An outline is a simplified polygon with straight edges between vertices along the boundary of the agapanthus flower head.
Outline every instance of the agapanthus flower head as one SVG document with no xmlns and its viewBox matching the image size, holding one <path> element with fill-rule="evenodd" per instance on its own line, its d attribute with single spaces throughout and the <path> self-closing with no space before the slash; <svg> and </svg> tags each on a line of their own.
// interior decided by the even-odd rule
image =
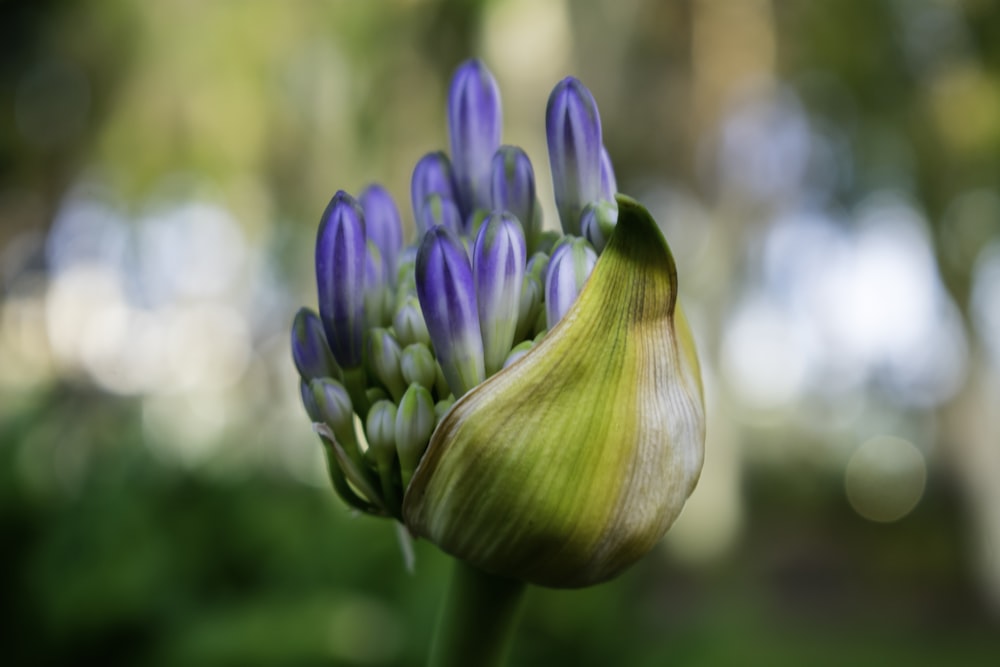
<svg viewBox="0 0 1000 667">
<path fill-rule="evenodd" d="M 543 229 L 532 162 L 521 148 L 500 145 L 502 117 L 497 83 L 481 60 L 460 65 L 449 89 L 447 113 L 451 155 L 432 151 L 419 160 L 413 172 L 410 195 L 416 239 L 404 245 L 398 209 L 388 190 L 370 184 L 358 199 L 339 191 L 322 215 L 315 251 L 320 314 L 302 308 L 292 324 L 292 351 L 304 406 L 326 450 L 333 489 L 355 510 L 404 522 L 410 534 L 431 540 L 442 549 L 488 572 L 551 586 L 583 586 L 610 578 L 648 551 L 673 521 L 698 477 L 703 452 L 704 412 L 697 356 L 677 295 L 676 269 L 668 246 L 647 212 L 636 202 L 619 194 L 593 95 L 576 78 L 565 78 L 552 91 L 545 115 L 553 182 L 562 233 Z"/>
</svg>

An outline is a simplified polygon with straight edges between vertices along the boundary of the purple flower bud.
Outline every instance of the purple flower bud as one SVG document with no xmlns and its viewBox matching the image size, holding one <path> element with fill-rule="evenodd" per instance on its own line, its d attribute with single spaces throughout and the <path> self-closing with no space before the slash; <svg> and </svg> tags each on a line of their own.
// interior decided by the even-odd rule
<svg viewBox="0 0 1000 667">
<path fill-rule="evenodd" d="M 359 197 L 359 202 L 364 212 L 366 227 L 366 237 L 377 245 L 384 260 L 389 278 L 394 280 L 398 255 L 403 243 L 403 234 L 399 211 L 393 199 L 387 190 L 379 184 L 371 184 L 363 190 Z"/>
<path fill-rule="evenodd" d="M 458 234 L 462 233 L 463 227 L 462 218 L 458 208 L 455 203 L 436 194 L 432 194 L 425 199 L 416 216 L 416 224 L 419 234 L 423 234 L 436 225 L 441 225 Z"/>
<path fill-rule="evenodd" d="M 300 378 L 300 396 L 304 407 L 309 418 L 314 422 L 322 421 L 323 417 L 315 400 L 310 386 L 306 380 Z"/>
<path fill-rule="evenodd" d="M 563 231 L 569 234 L 580 234 L 580 213 L 586 204 L 601 198 L 601 161 L 602 139 L 600 118 L 595 100 L 588 89 L 574 77 L 567 77 L 560 82 L 551 93 L 546 110 L 546 130 L 555 197 Z"/>
<path fill-rule="evenodd" d="M 453 76 L 449 92 L 448 105 L 448 125 L 451 151 L 459 195 L 459 205 L 465 218 L 478 208 L 490 209 L 490 161 L 500 144 L 502 127 L 502 113 L 499 89 L 493 76 L 480 60 L 468 60 L 460 65 Z"/>
<path fill-rule="evenodd" d="M 315 257 L 320 316 L 332 354 L 343 368 L 354 368 L 360 366 L 362 359 L 364 323 L 364 291 L 367 254 L 364 215 L 360 206 L 348 193 L 338 190 L 325 210 L 320 223 L 316 244 Z"/>
<path fill-rule="evenodd" d="M 445 227 L 435 226 L 425 235 L 418 251 L 415 273 L 418 298 L 435 353 L 451 391 L 459 397 L 485 379 L 482 341 L 472 271 L 465 248 L 455 233 Z"/>
<path fill-rule="evenodd" d="M 420 228 L 420 218 L 424 203 L 431 195 L 438 195 L 443 199 L 457 202 L 457 192 L 451 163 L 446 155 L 442 152 L 433 152 L 427 154 L 419 160 L 414 169 L 411 180 L 411 202 L 418 229 L 418 236 L 427 230 Z"/>
<path fill-rule="evenodd" d="M 506 212 L 496 212 L 488 217 L 477 237 L 473 254 L 473 269 L 480 327 L 482 334 L 485 369 L 488 376 L 500 370 L 513 344 L 518 321 L 520 294 L 525 271 L 526 249 L 524 236 L 517 218 Z"/>
<path fill-rule="evenodd" d="M 492 165 L 492 208 L 507 211 L 513 214 L 522 225 L 526 239 L 532 239 L 539 229 L 538 221 L 535 217 L 536 192 L 533 168 L 527 155 L 522 149 L 512 146 L 501 146 L 493 156 Z"/>
<path fill-rule="evenodd" d="M 590 274 L 597 260 L 596 253 L 583 238 L 575 238 L 556 247 L 548 266 L 545 287 L 545 300 L 547 325 L 550 330 L 562 318 L 572 305 Z"/>
<path fill-rule="evenodd" d="M 581 233 L 590 243 L 597 252 L 601 253 L 606 245 L 616 225 L 618 212 L 617 204 L 612 201 L 604 200 L 588 204 L 584 209 L 581 215 Z"/>
<path fill-rule="evenodd" d="M 324 377 L 339 378 L 341 373 L 335 362 L 328 346 L 320 319 L 314 312 L 307 308 L 300 308 L 293 321 L 291 345 L 293 360 L 301 378 L 307 382 L 311 380 Z"/>
</svg>

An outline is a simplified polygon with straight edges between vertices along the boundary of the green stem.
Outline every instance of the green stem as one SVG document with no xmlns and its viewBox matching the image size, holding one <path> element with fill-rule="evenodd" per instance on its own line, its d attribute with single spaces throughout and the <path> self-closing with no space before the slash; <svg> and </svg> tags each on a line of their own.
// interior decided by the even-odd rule
<svg viewBox="0 0 1000 667">
<path fill-rule="evenodd" d="M 504 663 L 517 618 L 521 600 L 526 586 L 523 582 L 499 577 L 485 573 L 460 560 L 456 559 L 448 592 L 440 617 L 431 650 L 429 667 L 466 667 L 473 664 L 479 667 L 496 667 Z"/>
</svg>

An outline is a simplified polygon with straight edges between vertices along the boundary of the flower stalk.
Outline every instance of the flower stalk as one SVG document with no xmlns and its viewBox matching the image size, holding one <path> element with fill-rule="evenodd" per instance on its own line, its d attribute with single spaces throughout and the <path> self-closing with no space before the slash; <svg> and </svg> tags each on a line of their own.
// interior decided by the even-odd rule
<svg viewBox="0 0 1000 667">
<path fill-rule="evenodd" d="M 455 560 L 448 592 L 440 614 L 428 665 L 432 667 L 498 667 L 505 664 L 526 587 L 523 582 L 488 574 L 460 560 Z"/>
</svg>

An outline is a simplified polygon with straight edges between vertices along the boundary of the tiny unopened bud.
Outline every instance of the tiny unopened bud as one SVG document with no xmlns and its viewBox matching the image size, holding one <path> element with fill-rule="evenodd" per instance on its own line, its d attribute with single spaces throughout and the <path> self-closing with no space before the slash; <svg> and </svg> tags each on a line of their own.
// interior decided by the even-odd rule
<svg viewBox="0 0 1000 667">
<path fill-rule="evenodd" d="M 545 304 L 547 328 L 552 329 L 568 310 L 575 300 L 594 267 L 598 257 L 585 239 L 575 238 L 556 248 L 549 263 L 545 288 Z"/>
<path fill-rule="evenodd" d="M 375 463 L 385 502 L 391 513 L 397 514 L 401 495 L 395 479 L 396 461 L 395 436 L 395 423 L 397 408 L 392 402 L 383 400 L 373 404 L 366 419 L 365 430 L 369 446 L 369 454 Z"/>
<path fill-rule="evenodd" d="M 374 328 L 369 332 L 368 361 L 375 376 L 389 392 L 394 401 L 398 401 L 407 387 L 400 369 L 401 349 L 397 341 L 389 331 L 383 328 Z"/>
<path fill-rule="evenodd" d="M 436 194 L 432 194 L 426 198 L 421 206 L 417 215 L 417 229 L 424 233 L 435 226 L 440 225 L 445 227 L 457 234 L 461 233 L 463 226 L 462 216 L 458 207 L 452 200 L 446 199 Z"/>
<path fill-rule="evenodd" d="M 431 195 L 437 195 L 443 199 L 457 202 L 457 194 L 452 166 L 447 156 L 442 152 L 433 152 L 426 155 L 418 161 L 414 169 L 411 180 L 411 203 L 419 234 L 425 232 L 426 228 L 420 228 L 422 211 L 425 202 Z"/>
<path fill-rule="evenodd" d="M 506 368 L 520 360 L 522 358 L 532 349 L 534 342 L 530 340 L 527 340 L 520 343 L 511 350 L 510 353 L 504 363 L 503 367 Z"/>
<path fill-rule="evenodd" d="M 499 370 L 513 344 L 517 326 L 521 290 L 524 277 L 526 248 L 524 236 L 517 218 L 506 212 L 495 212 L 488 217 L 476 240 L 473 255 L 473 271 L 480 326 L 482 335 L 485 370 L 488 377 Z"/>
<path fill-rule="evenodd" d="M 416 343 L 430 345 L 431 339 L 416 295 L 406 298 L 405 302 L 397 311 L 393 319 L 393 328 L 400 345 L 404 347 Z"/>
<path fill-rule="evenodd" d="M 457 396 L 462 394 L 485 379 L 482 342 L 471 266 L 464 247 L 458 237 L 445 227 L 437 226 L 427 232 L 419 248 L 416 266 L 416 277 L 418 298 L 436 356 L 451 389 Z"/>
<path fill-rule="evenodd" d="M 494 210 L 504 210 L 514 215 L 522 225 L 527 245 L 532 248 L 540 229 L 540 219 L 536 219 L 535 212 L 537 202 L 534 171 L 529 158 L 521 148 L 512 146 L 501 146 L 494 155 L 492 161 L 492 206 Z"/>
<path fill-rule="evenodd" d="M 617 205 L 612 201 L 599 201 L 588 204 L 584 209 L 581 215 L 581 224 L 582 234 L 591 244 L 598 254 L 602 252 L 615 227 L 617 219 Z"/>
<path fill-rule="evenodd" d="M 433 399 L 430 392 L 426 387 L 411 383 L 403 396 L 396 413 L 395 432 L 396 447 L 400 464 L 402 487 L 405 489 L 427 446 L 431 434 L 436 423 Z"/>
<path fill-rule="evenodd" d="M 322 324 L 318 316 L 308 308 L 300 308 L 293 321 L 291 343 L 293 360 L 301 378 L 307 381 L 323 377 L 338 379 L 341 377 L 341 372 L 334 359 L 327 343 Z"/>
<path fill-rule="evenodd" d="M 385 264 L 388 277 L 392 280 L 395 276 L 398 254 L 403 244 L 403 234 L 399 211 L 392 197 L 386 189 L 378 184 L 371 184 L 362 191 L 358 199 L 364 212 L 366 227 L 366 238 L 377 245 Z"/>
<path fill-rule="evenodd" d="M 405 347 L 402 351 L 400 359 L 400 367 L 403 379 L 407 385 L 417 384 L 429 389 L 434 389 L 437 372 L 437 365 L 429 347 L 423 343 L 414 343 Z"/>
</svg>

